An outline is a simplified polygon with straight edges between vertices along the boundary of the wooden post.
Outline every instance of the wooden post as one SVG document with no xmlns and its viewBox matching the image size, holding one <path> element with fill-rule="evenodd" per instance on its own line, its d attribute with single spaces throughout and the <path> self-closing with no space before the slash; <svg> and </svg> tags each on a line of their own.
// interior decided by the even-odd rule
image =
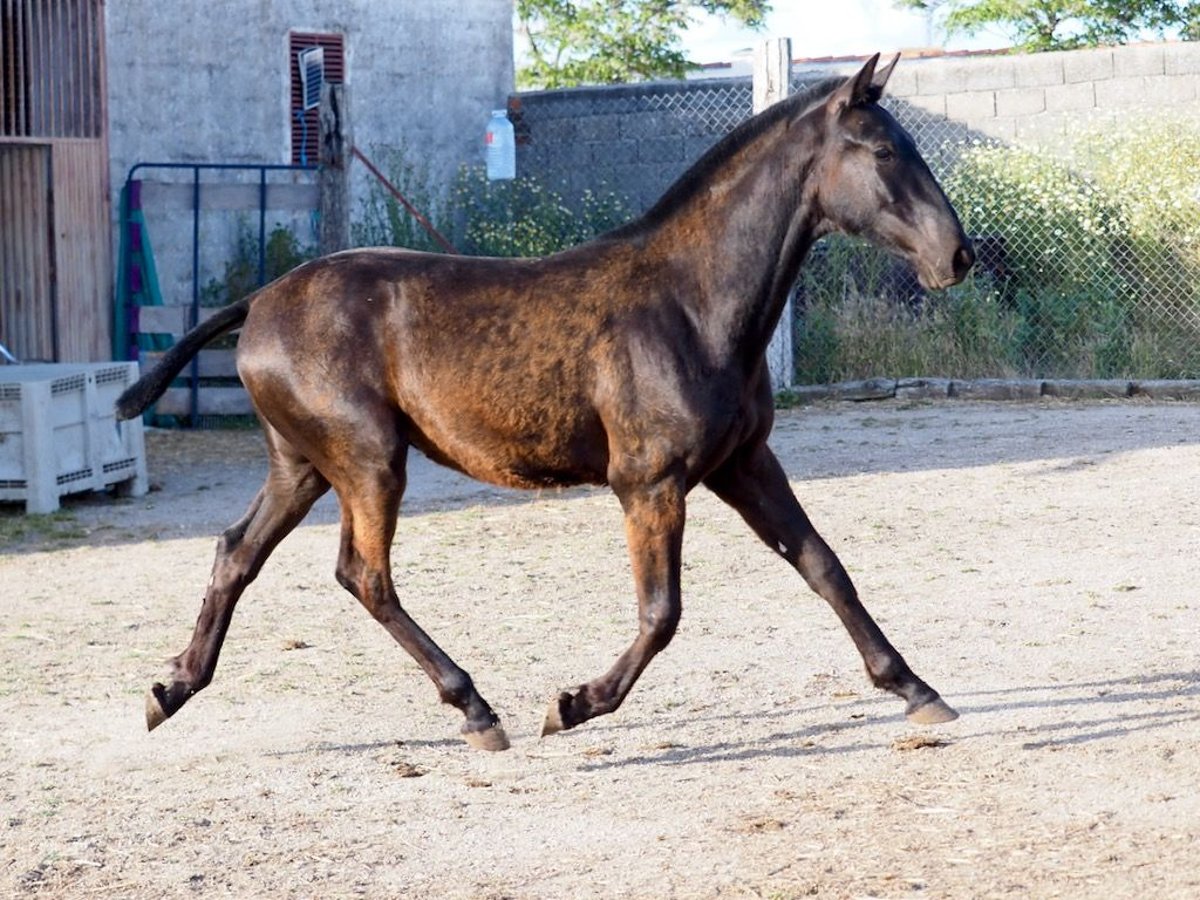
<svg viewBox="0 0 1200 900">
<path fill-rule="evenodd" d="M 756 114 L 786 97 L 790 90 L 791 62 L 791 39 L 773 39 L 761 43 L 755 47 L 753 75 L 753 110 Z M 790 293 L 778 325 L 767 350 L 767 360 L 774 389 L 788 388 L 793 385 L 794 362 L 793 339 L 793 307 L 792 296 Z"/>
<path fill-rule="evenodd" d="M 764 41 L 755 47 L 753 66 L 753 113 L 758 113 L 787 96 L 789 91 L 791 68 L 791 46 L 790 39 L 783 38 Z"/>
<path fill-rule="evenodd" d="M 349 214 L 350 210 L 348 167 L 351 143 L 345 85 L 323 82 L 319 112 L 319 141 L 321 168 L 318 176 L 319 194 L 319 223 L 318 250 L 323 255 L 345 249 L 350 246 Z"/>
</svg>

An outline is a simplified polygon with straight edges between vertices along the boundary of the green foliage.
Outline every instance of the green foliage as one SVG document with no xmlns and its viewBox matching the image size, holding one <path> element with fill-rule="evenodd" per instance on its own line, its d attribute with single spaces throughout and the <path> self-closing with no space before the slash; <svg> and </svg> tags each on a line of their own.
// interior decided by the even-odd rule
<svg viewBox="0 0 1200 900">
<path fill-rule="evenodd" d="M 1124 239 L 1113 247 L 1116 261 L 1139 286 L 1144 303 L 1177 313 L 1182 309 L 1196 310 L 1200 280 L 1200 199 L 1194 175 L 1200 168 L 1200 127 L 1193 121 L 1160 117 L 1135 122 L 1087 136 L 1077 144 L 1076 156 L 1080 165 L 1086 167 L 1109 195 L 1119 198 L 1128 229 Z"/>
<path fill-rule="evenodd" d="M 1113 241 L 1129 233 L 1123 209 L 1093 180 L 1046 154 L 1018 147 L 976 144 L 962 152 L 957 165 L 942 181 L 969 234 L 1005 235 L 1010 264 L 1027 286 L 1060 291 L 1082 283 L 1100 283 L 1115 286 L 1119 281 L 1110 250 Z"/>
<path fill-rule="evenodd" d="M 223 276 L 218 279 L 211 279 L 201 288 L 200 301 L 202 306 L 223 306 L 241 299 L 259 287 L 259 240 L 245 220 L 239 221 L 232 257 L 226 262 Z M 293 231 L 277 223 L 267 236 L 263 253 L 263 284 L 267 283 L 316 255 L 315 247 L 301 245 Z"/>
<path fill-rule="evenodd" d="M 1014 334 L 1015 347 L 1024 361 L 1023 374 L 1031 376 L 1115 378 L 1129 373 L 1131 364 L 1129 307 L 1116 296 L 1091 285 L 1072 291 L 1046 289 L 1035 291 L 1021 290 L 1016 297 L 1017 327 Z"/>
<path fill-rule="evenodd" d="M 356 246 L 398 246 L 419 250 L 440 252 L 442 248 L 422 225 L 381 185 L 372 178 L 370 189 L 362 204 L 361 218 L 352 224 L 352 239 Z M 445 201 L 431 190 L 431 180 L 427 167 L 413 162 L 409 150 L 403 145 L 397 147 L 376 149 L 372 154 L 389 181 L 436 227 L 446 216 Z"/>
<path fill-rule="evenodd" d="M 1015 375 L 1019 371 L 1016 335 L 1019 319 L 1006 307 L 992 284 L 972 278 L 951 292 L 928 298 L 914 308 L 887 295 L 887 274 L 894 270 L 894 261 L 881 251 L 855 239 L 835 236 L 826 239 L 819 264 L 801 269 L 803 308 L 795 310 L 795 377 L 799 383 L 822 383 L 879 376 L 900 377 L 935 376 L 970 378 L 988 376 Z"/>
<path fill-rule="evenodd" d="M 1180 35 L 1186 39 L 1195 39 L 1200 28 L 1200 4 L 1189 0 L 893 0 L 897 6 L 942 14 L 941 23 L 947 35 L 973 35 L 984 29 L 997 26 L 1007 31 L 1017 49 L 1028 52 L 1070 49 L 1127 43 L 1147 33 Z"/>
<path fill-rule="evenodd" d="M 459 251 L 467 255 L 536 257 L 550 254 L 582 242 L 624 223 L 632 216 L 628 202 L 622 196 L 602 188 L 587 191 L 571 201 L 532 177 L 490 181 L 483 166 L 462 166 L 449 193 L 435 191 L 427 168 L 412 162 L 407 148 L 375 151 L 389 180 Z M 361 217 L 352 226 L 353 239 L 358 246 L 396 246 L 442 253 L 442 247 L 382 185 L 372 180 L 361 208 Z"/>
<path fill-rule="evenodd" d="M 23 546 L 31 546 L 37 543 L 52 544 L 73 542 L 88 537 L 89 532 L 79 524 L 74 513 L 63 509 L 47 514 L 26 514 L 23 506 L 5 504 L 0 506 L 0 546 L 6 551 Z"/>
<path fill-rule="evenodd" d="M 464 167 L 460 172 L 454 193 L 453 206 L 456 212 L 458 245 L 462 252 L 472 255 L 519 257 L 543 256 L 573 246 L 614 228 L 630 219 L 630 208 L 623 198 L 609 191 L 585 191 L 575 203 L 568 203 L 561 194 L 546 187 L 536 179 L 524 177 L 511 180 L 489 181 L 483 167 Z"/>
<path fill-rule="evenodd" d="M 516 0 L 516 13 L 521 33 L 526 37 L 530 62 L 518 69 L 517 80 L 519 88 L 554 88 L 587 84 L 631 82 L 660 78 L 682 78 L 691 66 L 681 48 L 681 37 L 697 12 L 720 15 L 750 27 L 761 27 L 770 7 L 769 0 Z"/>
<path fill-rule="evenodd" d="M 968 232 L 1000 239 L 1005 249 L 1005 273 L 997 279 L 980 266 L 962 285 L 926 299 L 915 312 L 886 297 L 887 259 L 880 252 L 840 238 L 828 239 L 820 267 L 808 266 L 800 272 L 807 304 L 796 325 L 797 378 L 811 383 L 882 375 L 963 377 L 998 376 L 1089 378 L 1194 378 L 1200 375 L 1200 197 L 1193 176 L 1200 168 L 1200 124 L 1162 118 L 1079 136 L 1071 159 L 1063 160 L 1020 148 L 978 143 L 962 150 L 943 183 Z"/>
</svg>

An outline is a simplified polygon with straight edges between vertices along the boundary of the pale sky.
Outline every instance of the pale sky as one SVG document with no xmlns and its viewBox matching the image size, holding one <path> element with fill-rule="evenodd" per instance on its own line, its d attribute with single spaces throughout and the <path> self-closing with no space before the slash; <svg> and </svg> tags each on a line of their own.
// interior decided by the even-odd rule
<svg viewBox="0 0 1200 900">
<path fill-rule="evenodd" d="M 870 54 L 879 51 L 885 53 L 913 47 L 944 47 L 948 49 L 994 49 L 1008 46 L 1010 42 L 1001 32 L 983 33 L 973 38 L 957 38 L 947 43 L 944 35 L 935 26 L 931 29 L 924 13 L 897 9 L 892 0 L 773 0 L 775 11 L 768 17 L 766 30 L 759 32 L 736 28 L 717 19 L 706 18 L 687 31 L 684 41 L 685 50 L 693 61 L 700 63 L 729 62 L 742 51 L 767 38 L 791 38 L 793 58 Z"/>
</svg>

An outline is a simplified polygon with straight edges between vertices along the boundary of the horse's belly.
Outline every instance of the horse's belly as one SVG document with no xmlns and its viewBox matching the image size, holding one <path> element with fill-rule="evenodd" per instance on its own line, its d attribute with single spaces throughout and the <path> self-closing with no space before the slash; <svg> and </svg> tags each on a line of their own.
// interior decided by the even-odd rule
<svg viewBox="0 0 1200 900">
<path fill-rule="evenodd" d="M 604 484 L 607 479 L 607 443 L 601 429 L 561 429 L 556 432 L 534 432 L 512 433 L 485 427 L 470 427 L 470 422 L 460 420 L 455 427 L 447 429 L 420 429 L 420 433 L 413 435 L 413 443 L 431 459 L 482 481 L 508 487 L 532 489 L 583 484 Z"/>
</svg>

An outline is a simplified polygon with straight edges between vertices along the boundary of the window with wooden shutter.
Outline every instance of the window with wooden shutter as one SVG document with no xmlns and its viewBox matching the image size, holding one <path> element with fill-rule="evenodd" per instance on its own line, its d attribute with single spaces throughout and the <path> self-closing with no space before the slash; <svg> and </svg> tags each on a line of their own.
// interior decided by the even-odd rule
<svg viewBox="0 0 1200 900">
<path fill-rule="evenodd" d="M 314 72 L 319 72 L 324 81 L 342 84 L 345 80 L 344 36 L 339 34 L 292 32 L 289 36 L 289 51 L 291 159 L 292 164 L 319 164 L 318 109 L 311 103 Z M 307 52 L 317 48 L 323 51 L 318 54 Z M 309 90 L 306 99 L 306 84 Z"/>
</svg>

